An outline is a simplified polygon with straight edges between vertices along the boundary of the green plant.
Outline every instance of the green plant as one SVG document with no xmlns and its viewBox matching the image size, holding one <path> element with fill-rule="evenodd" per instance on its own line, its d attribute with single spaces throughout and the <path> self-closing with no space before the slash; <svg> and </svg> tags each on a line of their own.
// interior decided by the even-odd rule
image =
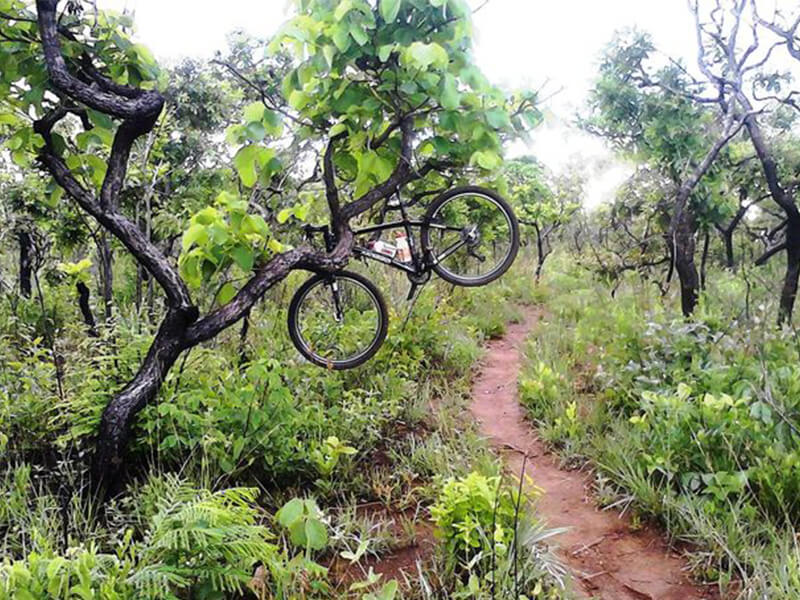
<svg viewBox="0 0 800 600">
<path fill-rule="evenodd" d="M 137 551 L 138 567 L 130 578 L 131 584 L 144 594 L 155 597 L 168 596 L 171 590 L 187 590 L 194 598 L 220 598 L 225 593 L 242 593 L 252 578 L 256 565 L 262 563 L 276 569 L 277 559 L 277 547 L 268 541 L 275 536 L 265 527 L 258 524 L 260 512 L 254 505 L 258 493 L 256 489 L 234 488 L 213 492 L 195 489 L 184 484 L 176 484 L 172 486 L 172 494 L 159 502 L 158 509 L 151 519 L 149 530 Z"/>
<path fill-rule="evenodd" d="M 518 503 L 522 501 L 512 489 L 501 485 L 501 477 L 487 477 L 473 471 L 464 478 L 451 478 L 444 482 L 436 503 L 430 509 L 432 518 L 437 528 L 437 534 L 444 542 L 447 555 L 451 557 L 456 568 L 462 568 L 479 558 L 485 568 L 493 555 L 504 556 L 511 551 L 520 514 Z"/>
<path fill-rule="evenodd" d="M 285 504 L 275 515 L 276 522 L 288 531 L 290 542 L 295 546 L 305 551 L 308 556 L 313 551 L 320 551 L 328 545 L 328 533 L 327 528 L 323 521 L 323 515 L 316 502 L 312 499 L 304 499 L 294 498 Z"/>
</svg>

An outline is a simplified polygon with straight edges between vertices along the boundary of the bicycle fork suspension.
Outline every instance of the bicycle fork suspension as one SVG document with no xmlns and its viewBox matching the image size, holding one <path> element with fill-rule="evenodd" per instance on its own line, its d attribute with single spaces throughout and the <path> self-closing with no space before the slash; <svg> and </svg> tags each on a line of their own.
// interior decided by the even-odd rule
<svg viewBox="0 0 800 600">
<path fill-rule="evenodd" d="M 333 308 L 334 318 L 337 323 L 341 323 L 344 319 L 343 311 L 342 310 L 341 293 L 338 282 L 333 277 L 328 284 L 329 288 L 330 288 L 333 302 Z"/>
</svg>

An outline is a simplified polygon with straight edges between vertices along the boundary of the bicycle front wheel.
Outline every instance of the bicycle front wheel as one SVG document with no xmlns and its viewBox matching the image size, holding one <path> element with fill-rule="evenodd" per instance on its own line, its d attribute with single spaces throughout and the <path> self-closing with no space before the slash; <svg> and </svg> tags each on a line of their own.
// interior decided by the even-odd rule
<svg viewBox="0 0 800 600">
<path fill-rule="evenodd" d="M 293 343 L 300 353 L 311 362 L 321 367 L 338 370 L 354 368 L 369 360 L 379 349 L 386 337 L 388 328 L 388 312 L 383 297 L 371 281 L 356 273 L 342 271 L 334 274 L 323 273 L 312 276 L 296 292 L 290 304 L 288 318 L 289 333 Z"/>
<path fill-rule="evenodd" d="M 433 270 L 445 280 L 456 285 L 473 287 L 485 285 L 503 275 L 513 264 L 519 250 L 519 226 L 512 208 L 501 196 L 491 190 L 474 186 L 452 188 L 440 196 L 431 204 L 425 216 L 421 234 L 423 248 L 430 254 L 434 262 Z"/>
</svg>

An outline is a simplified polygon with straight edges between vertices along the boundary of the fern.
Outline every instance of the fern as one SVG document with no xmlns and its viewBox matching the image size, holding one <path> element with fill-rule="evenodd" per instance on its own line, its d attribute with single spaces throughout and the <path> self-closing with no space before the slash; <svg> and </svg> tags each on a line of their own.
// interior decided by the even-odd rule
<svg viewBox="0 0 800 600">
<path fill-rule="evenodd" d="M 210 590 L 215 592 L 242 593 L 259 563 L 273 564 L 277 556 L 277 548 L 268 541 L 273 537 L 267 528 L 258 524 L 259 513 L 255 506 L 258 490 L 247 488 L 233 488 L 213 493 L 203 489 L 194 489 L 179 481 L 167 482 L 170 493 L 157 502 L 158 510 L 152 517 L 149 530 L 141 546 L 140 562 L 149 566 L 138 570 L 129 580 L 142 595 L 153 598 L 164 597 L 164 590 Z"/>
</svg>

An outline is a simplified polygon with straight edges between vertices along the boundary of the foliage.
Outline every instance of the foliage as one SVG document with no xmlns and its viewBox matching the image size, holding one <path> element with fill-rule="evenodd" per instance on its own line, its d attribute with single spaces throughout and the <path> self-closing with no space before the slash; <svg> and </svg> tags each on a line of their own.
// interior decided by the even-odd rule
<svg viewBox="0 0 800 600">
<path fill-rule="evenodd" d="M 101 553 L 94 545 L 72 547 L 64 555 L 32 552 L 24 560 L 6 561 L 0 568 L 0 598 L 45 598 L 99 597 L 113 599 L 154 598 L 172 598 L 187 593 L 199 598 L 218 598 L 227 593 L 242 592 L 251 580 L 254 565 L 260 562 L 275 567 L 278 563 L 277 548 L 266 540 L 271 537 L 267 529 L 257 523 L 259 511 L 254 505 L 257 492 L 251 489 L 229 489 L 214 493 L 194 488 L 175 478 L 166 485 L 169 495 L 161 498 L 148 522 L 147 530 L 141 542 L 133 540 L 133 530 L 127 530 L 112 554 Z"/>
<path fill-rule="evenodd" d="M 461 568 L 471 563 L 477 556 L 479 561 L 487 563 L 493 553 L 504 556 L 513 551 L 513 547 L 519 514 L 517 494 L 507 487 L 501 487 L 501 479 L 497 477 L 487 477 L 477 473 L 471 473 L 464 478 L 449 479 L 444 483 L 436 504 L 431 507 L 431 515 L 445 544 L 447 553 Z"/>
<path fill-rule="evenodd" d="M 562 570 L 544 549 L 543 541 L 559 531 L 542 530 L 533 520 L 529 511 L 535 488 L 524 489 L 522 495 L 511 485 L 505 484 L 500 476 L 488 477 L 474 471 L 463 477 L 449 478 L 443 482 L 435 504 L 431 506 L 431 516 L 436 526 L 436 534 L 444 543 L 445 568 L 456 571 L 460 580 L 452 597 L 459 598 L 561 598 L 563 590 Z"/>
<path fill-rule="evenodd" d="M 789 598 L 782 583 L 792 572 L 778 576 L 780 549 L 794 534 L 798 520 L 798 456 L 800 437 L 796 429 L 798 373 L 796 367 L 798 349 L 794 338 L 764 325 L 769 306 L 761 303 L 757 313 L 747 318 L 740 302 L 742 281 L 715 272 L 712 291 L 702 301 L 699 320 L 687 323 L 663 308 L 653 289 L 630 277 L 618 289 L 615 302 L 600 307 L 593 299 L 609 290 L 581 271 L 551 279 L 549 304 L 555 311 L 532 345 L 533 360 L 522 383 L 523 398 L 543 426 L 546 436 L 573 457 L 579 454 L 596 462 L 606 484 L 617 486 L 617 493 L 605 496 L 612 503 L 622 494 L 641 513 L 661 517 L 674 535 L 684 535 L 708 550 L 698 570 L 724 587 L 735 577 L 743 580 L 747 589 Z M 576 381 L 573 386 L 556 385 L 559 371 Z M 580 416 L 577 429 L 566 427 L 574 420 L 576 407 Z M 575 333 L 564 341 L 565 330 Z"/>
</svg>

